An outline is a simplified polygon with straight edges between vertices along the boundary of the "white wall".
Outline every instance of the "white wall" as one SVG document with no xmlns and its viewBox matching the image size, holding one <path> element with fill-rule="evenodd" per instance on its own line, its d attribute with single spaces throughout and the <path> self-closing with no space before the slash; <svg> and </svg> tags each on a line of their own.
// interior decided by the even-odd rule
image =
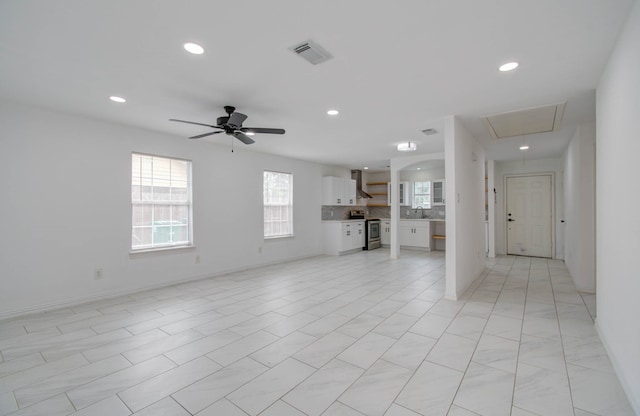
<svg viewBox="0 0 640 416">
<path fill-rule="evenodd" d="M 495 173 L 495 183 L 497 202 L 495 206 L 495 234 L 496 254 L 501 255 L 506 254 L 506 230 L 505 226 L 506 222 L 505 205 L 505 179 L 506 175 L 512 175 L 536 173 L 554 173 L 554 224 L 555 234 L 554 245 L 555 249 L 554 254 L 554 258 L 559 259 L 563 259 L 564 253 L 564 230 L 560 222 L 562 218 L 563 208 L 563 159 L 552 159 L 530 160 L 526 160 L 522 161 L 496 162 Z"/>
<path fill-rule="evenodd" d="M 447 204 L 446 209 L 446 282 L 445 297 L 456 300 L 484 270 L 485 252 L 484 205 L 484 150 L 477 141 L 464 127 L 456 117 L 447 117 L 444 122 L 445 128 L 445 161 L 446 183 L 445 191 Z"/>
<path fill-rule="evenodd" d="M 595 123 L 586 123 L 578 127 L 567 148 L 564 155 L 564 213 L 563 218 L 566 222 L 564 224 L 565 245 L 564 254 L 565 263 L 571 275 L 578 290 L 591 293 L 595 293 L 595 127 Z"/>
<path fill-rule="evenodd" d="M 252 152 L 239 145 L 232 154 L 227 146 L 186 139 L 0 101 L 0 124 L 3 130 L 0 145 L 0 189 L 4 192 L 0 209 L 3 237 L 0 241 L 0 316 L 7 315 L 177 282 L 182 280 L 213 276 L 224 272 L 321 254 L 321 177 L 326 173 L 336 173 L 336 168 Z M 130 191 L 131 155 L 133 151 L 193 160 L 194 239 L 196 248 L 168 252 L 130 255 L 131 227 Z M 294 238 L 264 241 L 262 233 L 262 173 L 264 169 L 292 172 L 294 176 Z M 104 279 L 93 280 L 95 268 L 103 268 Z M 196 265 L 195 257 L 200 255 L 201 263 Z"/>
<path fill-rule="evenodd" d="M 419 171 L 414 168 L 410 170 L 404 170 L 400 172 L 400 181 L 407 181 L 411 182 L 418 181 L 430 181 L 434 180 L 445 179 L 445 170 L 444 166 L 440 167 L 425 169 Z"/>
<path fill-rule="evenodd" d="M 640 251 L 640 194 L 639 190 L 640 168 L 640 2 L 636 1 L 621 35 L 597 87 L 596 114 L 597 118 L 596 143 L 597 164 L 596 179 L 596 228 L 597 244 L 596 267 L 597 303 L 597 327 L 620 379 L 636 412 L 640 415 L 640 325 L 637 320 L 640 315 L 640 273 L 638 269 L 638 255 Z"/>
</svg>

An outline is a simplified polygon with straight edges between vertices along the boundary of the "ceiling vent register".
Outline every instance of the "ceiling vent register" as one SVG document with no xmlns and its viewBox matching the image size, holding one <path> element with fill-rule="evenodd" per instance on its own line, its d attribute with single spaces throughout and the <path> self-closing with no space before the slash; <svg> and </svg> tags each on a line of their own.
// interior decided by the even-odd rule
<svg viewBox="0 0 640 416">
<path fill-rule="evenodd" d="M 322 47 L 313 41 L 309 40 L 294 46 L 289 49 L 310 63 L 316 65 L 326 61 L 334 57 Z"/>
</svg>

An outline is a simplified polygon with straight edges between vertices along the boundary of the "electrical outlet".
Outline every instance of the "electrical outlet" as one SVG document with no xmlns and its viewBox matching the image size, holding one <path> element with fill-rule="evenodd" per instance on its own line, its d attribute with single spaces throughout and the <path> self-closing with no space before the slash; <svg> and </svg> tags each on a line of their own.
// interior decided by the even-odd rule
<svg viewBox="0 0 640 416">
<path fill-rule="evenodd" d="M 101 268 L 96 268 L 94 272 L 94 280 L 98 280 L 103 278 L 103 269 Z"/>
<path fill-rule="evenodd" d="M 200 255 L 196 255 L 195 259 L 195 263 L 198 264 L 200 263 L 201 259 L 200 260 Z"/>
</svg>

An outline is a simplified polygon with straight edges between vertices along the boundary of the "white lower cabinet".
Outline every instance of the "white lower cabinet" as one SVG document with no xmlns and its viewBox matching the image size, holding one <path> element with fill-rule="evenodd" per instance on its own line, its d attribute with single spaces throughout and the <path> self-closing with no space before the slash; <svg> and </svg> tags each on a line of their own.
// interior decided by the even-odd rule
<svg viewBox="0 0 640 416">
<path fill-rule="evenodd" d="M 325 254 L 334 255 L 339 255 L 357 251 L 361 251 L 365 244 L 365 221 L 325 221 L 323 224 L 323 248 Z"/>
<path fill-rule="evenodd" d="M 405 247 L 410 247 L 430 250 L 430 225 L 429 221 L 422 220 L 400 220 L 399 235 L 398 235 L 400 246 Z"/>
<path fill-rule="evenodd" d="M 391 223 L 392 222 L 384 220 L 386 221 L 381 221 L 381 244 L 384 245 L 390 245 L 391 243 Z"/>
</svg>

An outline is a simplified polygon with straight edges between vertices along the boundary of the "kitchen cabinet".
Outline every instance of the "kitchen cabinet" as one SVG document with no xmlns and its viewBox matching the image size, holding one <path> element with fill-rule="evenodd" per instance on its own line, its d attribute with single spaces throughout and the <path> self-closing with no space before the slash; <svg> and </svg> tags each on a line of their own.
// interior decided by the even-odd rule
<svg viewBox="0 0 640 416">
<path fill-rule="evenodd" d="M 381 221 L 381 244 L 384 245 L 390 245 L 391 243 L 391 224 L 390 220 L 385 220 Z"/>
<path fill-rule="evenodd" d="M 445 179 L 441 179 L 432 181 L 432 206 L 440 206 L 445 205 Z"/>
<path fill-rule="evenodd" d="M 356 180 L 337 177 L 322 177 L 322 205 L 356 205 Z"/>
<path fill-rule="evenodd" d="M 363 250 L 365 243 L 365 220 L 351 220 L 349 221 L 323 221 L 323 245 L 324 253 L 331 255 L 340 255 Z"/>
<path fill-rule="evenodd" d="M 410 183 L 404 181 L 399 183 L 399 203 L 402 207 L 402 205 L 411 205 L 410 198 Z M 392 196 L 391 183 L 388 183 L 388 189 L 387 193 L 388 201 L 388 205 L 391 205 L 392 201 Z"/>
<path fill-rule="evenodd" d="M 430 222 L 426 220 L 400 220 L 399 232 L 398 235 L 400 246 L 407 247 L 425 249 L 429 250 L 431 237 L 430 232 Z"/>
</svg>

